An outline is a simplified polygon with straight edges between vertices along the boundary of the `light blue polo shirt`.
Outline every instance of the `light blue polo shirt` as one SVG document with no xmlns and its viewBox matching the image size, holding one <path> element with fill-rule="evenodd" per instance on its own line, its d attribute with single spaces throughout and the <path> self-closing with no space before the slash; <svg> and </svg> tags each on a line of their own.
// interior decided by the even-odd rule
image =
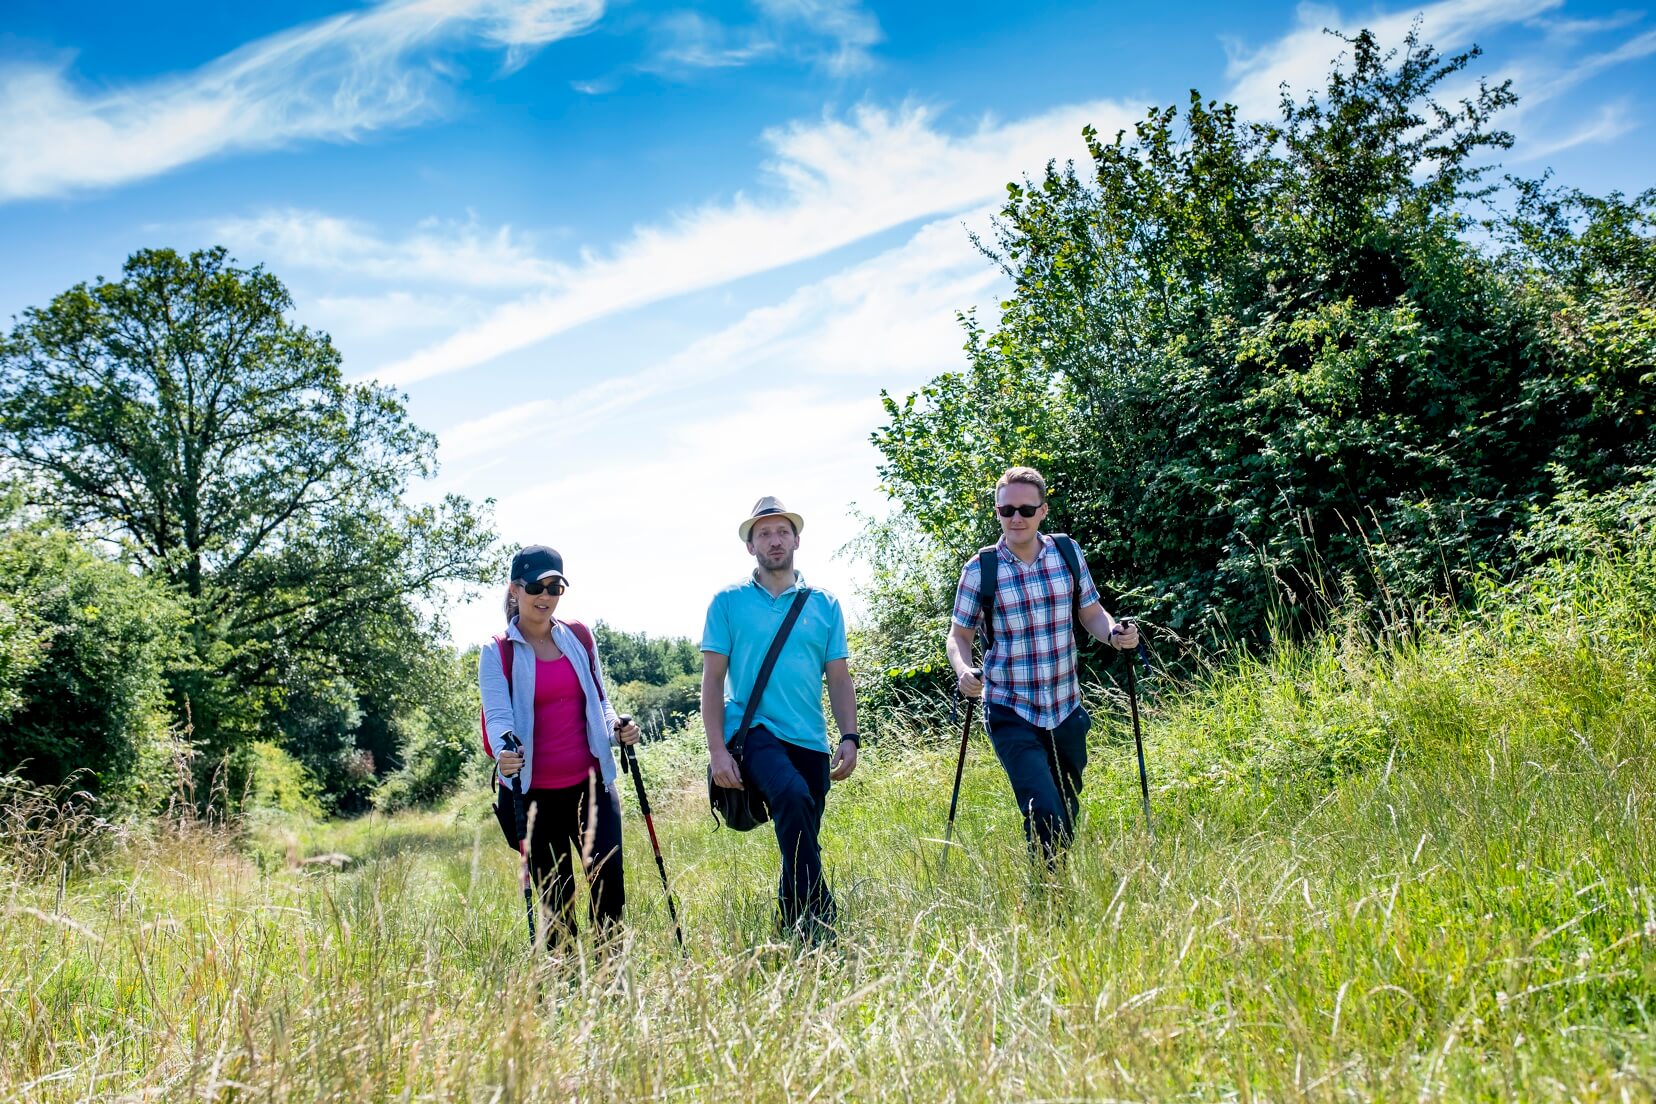
<svg viewBox="0 0 1656 1104">
<path fill-rule="evenodd" d="M 752 724 L 764 726 L 779 739 L 811 750 L 831 752 L 822 704 L 825 664 L 849 657 L 845 620 L 837 599 L 822 589 L 813 589 L 779 656 Z M 773 599 L 753 575 L 716 593 L 709 607 L 700 649 L 729 657 L 724 692 L 724 737 L 727 744 L 735 735 L 764 657 L 804 581 L 796 571 L 795 584 Z"/>
</svg>

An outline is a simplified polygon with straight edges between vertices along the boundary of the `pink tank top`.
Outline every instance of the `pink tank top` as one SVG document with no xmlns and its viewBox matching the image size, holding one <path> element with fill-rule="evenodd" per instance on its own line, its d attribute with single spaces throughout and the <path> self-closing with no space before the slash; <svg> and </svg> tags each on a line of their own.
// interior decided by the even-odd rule
<svg viewBox="0 0 1656 1104">
<path fill-rule="evenodd" d="M 576 674 L 567 657 L 552 661 L 536 660 L 534 704 L 534 758 L 531 787 L 537 789 L 563 788 L 585 782 L 590 771 L 598 771 L 599 765 L 589 748 L 585 725 L 585 696 Z"/>
</svg>

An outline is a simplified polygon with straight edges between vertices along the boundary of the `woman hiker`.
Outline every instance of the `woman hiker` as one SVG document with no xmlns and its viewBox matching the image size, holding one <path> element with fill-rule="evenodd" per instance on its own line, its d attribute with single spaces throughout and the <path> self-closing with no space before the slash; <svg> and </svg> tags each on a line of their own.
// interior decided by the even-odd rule
<svg viewBox="0 0 1656 1104">
<path fill-rule="evenodd" d="M 603 692 L 600 662 L 592 635 L 585 625 L 553 616 L 567 584 L 561 555 L 545 545 L 530 545 L 514 555 L 505 603 L 507 631 L 483 645 L 479 666 L 485 749 L 495 760 L 504 788 L 523 771 L 529 844 L 527 860 L 546 920 L 548 946 L 559 948 L 572 942 L 575 935 L 573 859 L 578 858 L 590 888 L 590 921 L 595 935 L 608 936 L 620 919 L 624 902 L 621 820 L 613 743 L 636 744 L 642 733 L 629 719 L 624 725 Z"/>
</svg>

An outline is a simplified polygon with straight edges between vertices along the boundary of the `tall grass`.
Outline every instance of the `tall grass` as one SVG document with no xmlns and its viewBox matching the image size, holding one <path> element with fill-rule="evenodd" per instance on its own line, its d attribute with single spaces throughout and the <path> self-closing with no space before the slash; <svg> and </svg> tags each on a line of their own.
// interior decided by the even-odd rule
<svg viewBox="0 0 1656 1104">
<path fill-rule="evenodd" d="M 550 963 L 528 953 L 511 856 L 478 800 L 441 812 L 233 833 L 181 823 L 127 841 L 100 869 L 57 884 L 14 871 L 0 919 L 0 1088 L 10 1099 L 1041 1100 L 1656 1099 L 1656 758 L 1656 613 L 1646 599 L 1649 564 L 1609 558 L 1490 596 L 1483 612 L 1379 643 L 1343 632 L 1150 694 L 1145 706 L 1156 835 L 1141 823 L 1134 761 L 1115 693 L 1099 688 L 1082 832 L 1068 863 L 1052 877 L 1030 870 L 1006 781 L 981 738 L 971 744 L 955 856 L 942 874 L 937 860 L 953 767 L 953 740 L 869 748 L 856 775 L 831 795 L 825 840 L 844 923 L 837 944 L 807 949 L 776 938 L 771 920 L 775 841 L 712 829 L 701 795 L 694 736 L 643 753 L 690 949 L 675 948 L 641 827 L 628 809 L 628 931 L 619 947 Z M 345 873 L 302 873 L 290 859 L 312 850 L 343 850 L 363 860 Z"/>
</svg>

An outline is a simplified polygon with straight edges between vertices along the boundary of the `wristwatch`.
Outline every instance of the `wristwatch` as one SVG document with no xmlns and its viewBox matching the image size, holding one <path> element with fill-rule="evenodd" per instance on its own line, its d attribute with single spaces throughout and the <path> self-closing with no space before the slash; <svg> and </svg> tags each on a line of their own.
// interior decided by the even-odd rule
<svg viewBox="0 0 1656 1104">
<path fill-rule="evenodd" d="M 861 743 L 859 734 L 855 732 L 841 734 L 841 742 L 848 741 L 852 742 L 854 746 L 860 748 Z"/>
</svg>

